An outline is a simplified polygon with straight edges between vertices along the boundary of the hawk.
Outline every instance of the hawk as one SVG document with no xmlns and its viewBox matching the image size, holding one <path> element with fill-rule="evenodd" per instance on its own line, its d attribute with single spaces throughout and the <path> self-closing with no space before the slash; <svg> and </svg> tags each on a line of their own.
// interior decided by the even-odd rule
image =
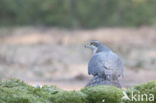
<svg viewBox="0 0 156 103">
<path fill-rule="evenodd" d="M 123 77 L 123 70 L 124 70 L 122 61 L 121 60 L 119 57 L 119 56 L 106 46 L 99 42 L 100 41 L 94 40 L 92 40 L 88 42 L 85 46 L 86 48 L 90 48 L 93 52 L 93 55 L 88 64 L 88 73 L 89 75 L 93 75 L 98 80 L 105 80 L 110 82 L 115 81 L 117 81 L 119 77 Z M 95 79 L 94 82 L 96 81 Z"/>
</svg>

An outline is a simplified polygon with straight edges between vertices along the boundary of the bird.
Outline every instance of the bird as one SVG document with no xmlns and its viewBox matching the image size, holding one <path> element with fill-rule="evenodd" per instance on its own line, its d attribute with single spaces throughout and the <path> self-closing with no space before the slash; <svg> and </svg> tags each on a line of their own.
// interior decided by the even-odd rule
<svg viewBox="0 0 156 103">
<path fill-rule="evenodd" d="M 120 57 L 109 48 L 103 44 L 96 40 L 91 40 L 83 46 L 85 46 L 85 48 L 87 48 L 91 49 L 92 52 L 93 50 L 93 55 L 88 63 L 88 73 L 89 75 L 93 75 L 93 79 L 88 83 L 88 85 L 92 85 L 95 86 L 93 85 L 104 84 L 115 84 L 113 83 L 117 84 L 117 87 L 120 87 L 118 82 L 118 78 L 121 77 L 123 78 L 124 74 L 123 75 L 124 69 L 123 63 L 120 58 Z"/>
</svg>

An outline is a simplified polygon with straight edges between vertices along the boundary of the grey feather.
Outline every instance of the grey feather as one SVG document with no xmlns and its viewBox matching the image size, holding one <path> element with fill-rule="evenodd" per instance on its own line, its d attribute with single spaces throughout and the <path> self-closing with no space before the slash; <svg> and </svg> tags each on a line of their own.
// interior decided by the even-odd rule
<svg viewBox="0 0 156 103">
<path fill-rule="evenodd" d="M 87 86 L 105 85 L 112 85 L 117 87 L 121 87 L 118 79 L 121 75 L 123 78 L 123 68 L 124 70 L 123 64 L 121 60 L 117 54 L 116 54 L 107 47 L 102 44 L 99 42 L 95 40 L 93 40 L 89 42 L 85 45 L 85 47 L 90 48 L 93 52 L 94 54 L 90 60 L 88 64 L 88 73 L 89 75 L 93 75 L 93 78 L 88 82 Z"/>
<path fill-rule="evenodd" d="M 103 74 L 103 76 L 106 75 L 112 75 L 110 76 L 116 75 L 116 77 L 123 76 L 123 66 L 122 62 L 118 56 L 119 55 L 117 55 L 109 49 L 108 50 L 105 46 L 101 45 L 102 46 L 99 46 L 97 50 L 93 56 L 90 60 L 88 64 L 88 74 L 91 75 L 95 76 L 96 75 L 102 76 Z"/>
</svg>

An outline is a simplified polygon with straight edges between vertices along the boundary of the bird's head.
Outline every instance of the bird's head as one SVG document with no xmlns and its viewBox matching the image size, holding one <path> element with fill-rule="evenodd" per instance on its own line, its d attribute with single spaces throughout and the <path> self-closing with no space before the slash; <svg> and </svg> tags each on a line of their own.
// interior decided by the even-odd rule
<svg viewBox="0 0 156 103">
<path fill-rule="evenodd" d="M 90 49 L 95 53 L 96 52 L 98 48 L 101 44 L 99 41 L 95 40 L 92 40 L 88 42 L 88 43 L 84 45 L 85 48 L 89 48 Z"/>
</svg>

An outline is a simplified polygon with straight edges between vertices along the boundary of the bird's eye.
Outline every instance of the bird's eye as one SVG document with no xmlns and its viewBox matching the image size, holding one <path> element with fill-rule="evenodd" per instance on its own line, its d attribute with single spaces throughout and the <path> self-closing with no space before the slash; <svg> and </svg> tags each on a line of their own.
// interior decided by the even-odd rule
<svg viewBox="0 0 156 103">
<path fill-rule="evenodd" d="M 90 45 L 94 45 L 93 41 L 92 43 L 91 41 Z"/>
</svg>

